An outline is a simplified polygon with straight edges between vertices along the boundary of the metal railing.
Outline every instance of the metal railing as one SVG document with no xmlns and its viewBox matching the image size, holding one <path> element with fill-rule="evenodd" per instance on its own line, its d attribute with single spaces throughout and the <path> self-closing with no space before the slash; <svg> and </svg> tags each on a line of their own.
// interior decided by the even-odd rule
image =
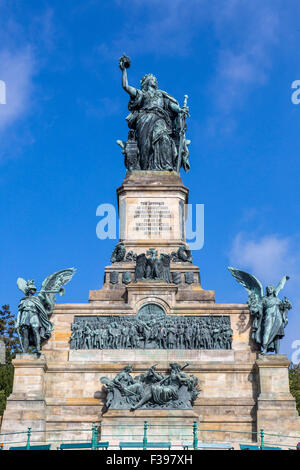
<svg viewBox="0 0 300 470">
<path fill-rule="evenodd" d="M 176 424 L 157 424 L 146 421 L 142 423 L 132 424 L 114 424 L 92 423 L 92 427 L 62 430 L 58 429 L 33 430 L 29 426 L 26 431 L 17 431 L 6 433 L 0 433 L 0 451 L 17 444 L 24 447 L 26 450 L 30 450 L 32 445 L 55 444 L 53 447 L 58 448 L 60 443 L 80 443 L 85 442 L 90 443 L 90 447 L 93 451 L 98 449 L 98 442 L 104 441 L 114 441 L 109 444 L 109 448 L 119 448 L 119 441 L 134 439 L 141 443 L 144 450 L 148 449 L 148 444 L 157 442 L 157 438 L 170 441 L 173 448 L 182 448 L 184 441 L 190 440 L 189 447 L 195 450 L 200 449 L 203 442 L 209 443 L 213 445 L 217 443 L 220 444 L 224 443 L 224 436 L 235 445 L 244 444 L 251 446 L 255 444 L 261 450 L 269 446 L 277 446 L 283 448 L 296 449 L 295 440 L 300 441 L 300 434 L 297 436 L 269 433 L 262 429 L 258 432 L 254 431 L 241 431 L 226 429 L 212 429 L 200 428 L 200 423 L 195 421 L 191 424 L 184 425 Z M 77 439 L 64 438 L 67 433 L 75 434 L 80 432 L 80 437 Z M 211 434 L 216 435 L 220 434 L 220 439 L 213 439 L 211 436 L 205 440 L 205 434 Z M 58 438 L 38 438 L 41 433 L 46 436 L 57 434 Z M 88 432 L 88 438 L 84 439 L 82 435 Z M 293 443 L 286 443 L 288 439 L 293 440 Z M 153 432 L 158 427 L 159 433 Z M 130 433 L 132 428 L 134 428 L 134 434 Z M 124 434 L 119 431 L 124 429 Z M 274 442 L 269 442 L 270 437 Z M 181 440 L 181 443 L 175 443 Z"/>
</svg>

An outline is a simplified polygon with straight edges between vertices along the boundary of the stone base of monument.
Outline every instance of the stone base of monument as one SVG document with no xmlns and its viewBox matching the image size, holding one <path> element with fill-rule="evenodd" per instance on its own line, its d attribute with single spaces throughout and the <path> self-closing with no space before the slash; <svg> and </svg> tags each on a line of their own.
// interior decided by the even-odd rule
<svg viewBox="0 0 300 470">
<path fill-rule="evenodd" d="M 276 437 L 276 442 L 286 442 L 286 436 L 296 436 L 300 437 L 300 418 L 297 411 L 294 397 L 290 394 L 289 386 L 288 369 L 289 361 L 285 355 L 276 354 L 278 355 L 259 355 L 256 364 L 258 370 L 259 384 L 259 394 L 257 398 L 257 425 L 258 429 L 264 429 L 266 433 L 281 435 L 284 437 Z M 268 436 L 268 440 L 271 442 L 273 436 Z"/>
<path fill-rule="evenodd" d="M 144 423 L 147 422 L 147 438 L 148 442 L 171 442 L 173 446 L 181 446 L 183 441 L 193 442 L 193 423 L 198 420 L 198 414 L 193 410 L 155 410 L 143 409 L 132 412 L 128 410 L 109 410 L 103 417 L 101 421 L 101 440 L 108 441 L 117 445 L 121 442 L 142 442 L 144 434 Z"/>
<path fill-rule="evenodd" d="M 292 448 L 299 441 L 300 429 L 300 419 L 297 413 L 294 399 L 289 392 L 288 377 L 288 361 L 285 355 L 258 356 L 249 361 L 250 357 L 240 351 L 168 351 L 170 353 L 194 353 L 199 356 L 193 361 L 187 371 L 199 378 L 200 392 L 192 409 L 181 410 L 163 409 L 139 409 L 133 412 L 126 410 L 109 410 L 103 414 L 105 399 L 99 379 L 103 376 L 114 377 L 128 363 L 127 358 L 113 357 L 99 360 L 101 351 L 71 351 L 68 362 L 54 362 L 46 353 L 38 358 L 34 355 L 18 355 L 14 362 L 15 372 L 14 387 L 3 416 L 2 433 L 24 432 L 31 426 L 33 441 L 52 441 L 54 447 L 64 440 L 88 441 L 91 437 L 92 422 L 101 425 L 101 440 L 109 441 L 113 446 L 118 446 L 120 441 L 142 441 L 144 420 L 149 424 L 148 441 L 169 441 L 178 446 L 184 441 L 192 441 L 193 422 L 197 421 L 198 431 L 198 440 L 204 442 L 231 442 L 237 448 L 239 443 L 255 443 L 261 429 L 265 430 L 265 442 L 285 444 Z M 133 365 L 134 375 L 146 370 L 155 362 L 145 351 L 134 351 L 136 361 L 132 356 L 130 361 Z M 161 361 L 156 369 L 160 372 L 166 372 L 169 360 Z M 4 439 L 6 443 L 22 440 L 18 434 L 12 434 Z M 282 436 L 271 437 L 268 433 Z M 284 436 L 294 436 L 293 440 Z M 167 351 L 148 351 L 154 353 Z M 110 355 L 117 351 L 110 350 Z"/>
<path fill-rule="evenodd" d="M 33 441 L 53 441 L 54 447 L 64 440 L 90 440 L 92 423 L 101 424 L 101 438 L 115 446 L 121 441 L 141 441 L 143 437 L 143 425 L 146 420 L 150 426 L 148 433 L 148 441 L 171 441 L 175 446 L 192 439 L 193 422 L 197 421 L 199 431 L 198 440 L 204 442 L 230 442 L 236 445 L 240 442 L 256 442 L 256 433 L 264 429 L 266 442 L 285 443 L 291 447 L 299 441 L 300 429 L 300 419 L 297 413 L 294 399 L 289 392 L 288 377 L 288 359 L 283 355 L 254 356 L 250 356 L 240 351 L 217 350 L 213 351 L 106 351 L 111 357 L 100 357 L 103 351 L 70 351 L 67 362 L 55 362 L 48 353 L 39 356 L 20 353 L 14 361 L 15 374 L 13 391 L 8 400 L 2 423 L 1 433 L 25 432 L 31 426 Z M 197 376 L 201 390 L 192 410 L 140 409 L 133 412 L 126 410 L 109 410 L 103 414 L 105 399 L 99 379 L 103 376 L 114 377 L 128 361 L 133 364 L 134 375 L 146 370 L 157 360 L 155 353 L 163 353 L 157 371 L 163 372 L 167 371 L 170 354 L 182 363 L 188 358 L 179 355 L 187 353 L 195 357 L 187 371 Z M 18 434 L 12 434 L 4 439 L 6 443 L 22 440 Z M 132 357 L 118 357 L 114 354 L 130 353 Z M 268 433 L 282 436 L 272 438 Z M 291 440 L 283 436 L 295 436 Z"/>
<path fill-rule="evenodd" d="M 26 432 L 28 427 L 38 431 L 33 439 L 40 442 L 45 440 L 46 418 L 45 385 L 45 373 L 47 370 L 46 358 L 43 354 L 39 356 L 35 354 L 18 354 L 13 361 L 14 369 L 14 381 L 12 394 L 8 397 L 5 411 L 2 420 L 1 433 L 10 433 L 4 437 L 5 443 L 26 441 L 26 435 L 16 434 Z"/>
<path fill-rule="evenodd" d="M 62 441 L 90 441 L 93 422 L 101 426 L 101 439 L 117 447 L 120 441 L 142 441 L 144 420 L 150 425 L 148 441 L 170 441 L 176 446 L 187 440 L 191 443 L 193 422 L 197 421 L 199 442 L 229 442 L 235 444 L 256 442 L 262 428 L 266 434 L 280 434 L 281 438 L 268 436 L 267 441 L 277 443 L 279 438 L 291 448 L 300 440 L 300 419 L 297 413 L 294 399 L 289 392 L 288 377 L 288 359 L 282 355 L 259 356 L 258 346 L 251 338 L 252 317 L 247 304 L 216 304 L 214 290 L 204 290 L 201 285 L 199 268 L 187 260 L 182 260 L 182 252 L 188 255 L 184 224 L 188 192 L 178 175 L 171 172 L 130 172 L 126 177 L 118 192 L 123 258 L 106 267 L 103 288 L 90 291 L 89 303 L 56 304 L 51 319 L 53 326 L 52 335 L 42 349 L 43 355 L 18 355 L 13 362 L 15 373 L 13 391 L 8 399 L 2 422 L 2 433 L 25 432 L 31 426 L 34 441 L 53 441 L 52 449 Z M 148 371 L 155 363 L 157 372 L 165 376 L 170 373 L 170 364 L 175 362 L 185 367 L 184 373 L 197 377 L 200 391 L 191 409 L 139 409 L 135 411 L 110 409 L 105 413 L 106 396 L 100 378 L 105 377 L 111 382 L 128 364 L 132 364 L 132 378 Z M 169 279 L 138 276 L 136 259 L 152 248 L 157 252 L 154 265 L 162 253 L 169 256 Z M 186 329 L 184 334 L 177 330 L 177 340 L 162 341 L 158 333 L 147 336 L 142 328 L 130 337 L 129 328 L 141 321 L 145 325 L 146 309 L 150 310 L 146 326 L 150 330 L 158 319 L 161 328 L 167 323 L 172 327 L 181 323 Z M 121 324 L 120 320 L 125 320 L 127 332 L 118 333 L 119 337 L 108 340 L 108 331 L 118 330 Z M 5 437 L 5 442 L 17 441 L 20 435 L 12 434 Z M 186 334 L 190 321 L 196 332 Z M 86 325 L 93 334 L 82 334 Z M 83 340 L 74 334 L 80 330 Z M 290 440 L 282 436 L 296 436 Z M 196 349 L 197 343 L 199 348 L 208 347 L 212 349 Z M 200 347 L 198 338 L 204 341 Z M 98 346 L 94 339 L 98 335 Z M 101 327 L 105 334 L 99 334 Z"/>
</svg>

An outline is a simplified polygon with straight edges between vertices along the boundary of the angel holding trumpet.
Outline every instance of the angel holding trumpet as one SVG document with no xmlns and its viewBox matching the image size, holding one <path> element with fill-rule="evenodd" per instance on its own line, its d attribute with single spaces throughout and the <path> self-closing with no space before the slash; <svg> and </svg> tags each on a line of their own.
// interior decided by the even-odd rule
<svg viewBox="0 0 300 470">
<path fill-rule="evenodd" d="M 279 351 L 280 340 L 285 336 L 284 329 L 288 325 L 287 313 L 293 307 L 286 297 L 282 300 L 278 299 L 278 294 L 283 288 L 287 280 L 289 280 L 289 276 L 284 276 L 276 287 L 272 285 L 267 285 L 265 295 L 263 295 L 263 287 L 260 281 L 254 276 L 246 272 L 228 266 L 231 275 L 248 291 L 248 302 L 250 313 L 253 317 L 251 337 L 262 348 L 262 354 L 269 352 L 275 352 L 277 355 Z"/>
</svg>

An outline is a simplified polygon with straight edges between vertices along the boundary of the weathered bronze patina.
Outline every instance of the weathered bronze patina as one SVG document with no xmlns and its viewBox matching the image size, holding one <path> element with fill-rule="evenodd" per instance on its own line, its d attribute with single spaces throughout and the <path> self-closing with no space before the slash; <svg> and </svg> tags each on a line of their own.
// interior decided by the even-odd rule
<svg viewBox="0 0 300 470">
<path fill-rule="evenodd" d="M 251 315 L 253 316 L 253 320 L 251 336 L 254 341 L 261 347 L 262 353 L 272 352 L 279 353 L 280 340 L 285 336 L 284 329 L 288 325 L 287 313 L 293 307 L 286 297 L 282 300 L 278 299 L 278 294 L 283 288 L 286 282 L 290 277 L 284 276 L 279 283 L 276 288 L 272 285 L 266 286 L 266 295 L 263 295 L 263 288 L 261 282 L 254 276 L 248 273 L 229 266 L 229 270 L 233 276 L 248 292 L 248 303 Z"/>
<path fill-rule="evenodd" d="M 131 374 L 133 368 L 132 365 L 127 365 L 113 380 L 103 377 L 100 380 L 104 387 L 106 394 L 106 400 L 105 409 L 129 409 L 133 411 L 137 409 L 187 409 L 191 408 L 199 393 L 198 380 L 195 376 L 186 374 L 183 370 L 190 364 L 186 364 L 182 367 L 176 363 L 170 363 L 170 370 L 166 376 L 156 371 L 156 364 L 151 367 L 148 371 L 133 378 Z"/>
</svg>

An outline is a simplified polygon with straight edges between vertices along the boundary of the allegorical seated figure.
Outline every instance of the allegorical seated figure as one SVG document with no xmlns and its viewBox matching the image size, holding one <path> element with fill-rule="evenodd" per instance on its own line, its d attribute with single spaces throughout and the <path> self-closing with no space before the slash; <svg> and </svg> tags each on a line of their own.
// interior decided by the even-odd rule
<svg viewBox="0 0 300 470">
<path fill-rule="evenodd" d="M 132 411 L 142 407 L 149 408 L 165 408 L 184 409 L 191 408 L 194 401 L 198 395 L 197 378 L 193 376 L 188 376 L 182 371 L 188 364 L 183 367 L 175 363 L 170 364 L 171 370 L 166 377 L 161 374 L 157 373 L 155 369 L 156 365 L 152 366 L 148 371 L 133 378 L 131 376 L 132 366 L 126 366 L 113 380 L 103 377 L 99 380 L 106 386 L 106 410 L 110 407 L 116 409 L 129 409 Z"/>
<path fill-rule="evenodd" d="M 142 406 L 151 400 L 158 405 L 162 405 L 170 401 L 174 401 L 178 399 L 178 391 L 182 384 L 187 384 L 188 378 L 186 374 L 182 372 L 180 366 L 172 363 L 171 365 L 170 363 L 171 369 L 170 375 L 161 379 L 156 373 L 154 369 L 152 372 L 152 378 L 153 376 L 152 384 L 144 389 L 144 393 L 140 401 L 134 406 L 132 406 L 131 411 L 133 411 Z"/>
<path fill-rule="evenodd" d="M 115 377 L 113 381 L 116 386 L 119 387 L 120 390 L 124 390 L 125 393 L 129 391 L 133 393 L 141 393 L 142 391 L 142 386 L 140 382 L 136 380 L 134 380 L 132 376 L 130 374 L 132 371 L 132 365 L 127 365 L 129 366 L 125 366 L 123 370 Z"/>
<path fill-rule="evenodd" d="M 105 385 L 106 391 L 106 401 L 105 408 L 107 409 L 111 407 L 118 409 L 125 409 L 129 407 L 133 400 L 139 400 L 143 392 L 143 387 L 142 383 L 138 380 L 136 380 L 130 375 L 132 371 L 132 365 L 126 365 L 123 369 L 113 380 L 108 379 L 107 377 L 103 377 L 100 379 L 101 383 Z"/>
<path fill-rule="evenodd" d="M 128 123 L 129 128 L 135 131 L 139 153 L 139 166 L 141 170 L 177 170 L 178 158 L 180 155 L 180 166 L 184 167 L 185 171 L 189 170 L 187 142 L 184 135 L 185 127 L 184 121 L 179 118 L 188 114 L 188 109 L 185 105 L 182 109 L 176 100 L 166 92 L 158 89 L 158 85 L 156 77 L 150 73 L 144 76 L 141 80 L 141 89 L 139 90 L 128 84 L 126 68 L 130 65 L 129 57 L 123 56 L 120 60 L 119 65 L 122 71 L 122 87 L 129 94 L 130 98 L 128 107 L 131 112 L 126 119 Z M 182 138 L 180 144 L 180 135 Z"/>
</svg>

